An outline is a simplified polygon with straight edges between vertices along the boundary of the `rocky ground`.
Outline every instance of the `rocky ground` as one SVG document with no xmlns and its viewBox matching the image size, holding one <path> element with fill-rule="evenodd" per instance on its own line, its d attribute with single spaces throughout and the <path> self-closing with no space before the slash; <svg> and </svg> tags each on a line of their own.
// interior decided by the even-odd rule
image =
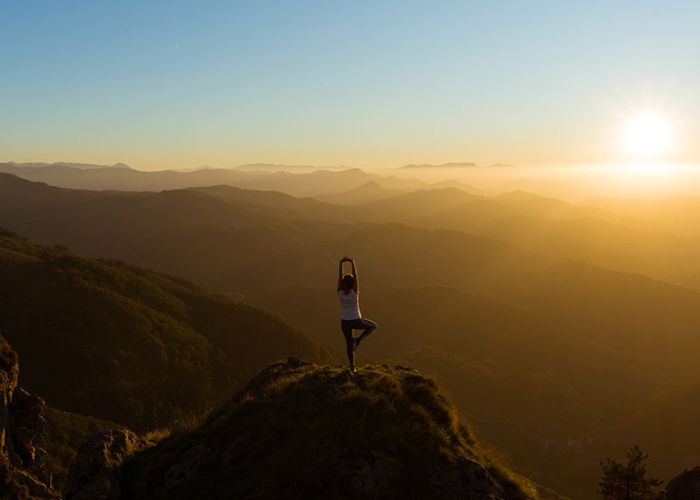
<svg viewBox="0 0 700 500">
<path fill-rule="evenodd" d="M 41 398 L 31 394 L 19 386 L 19 361 L 16 354 L 0 335 L 0 492 L 3 498 L 24 498 L 61 499 L 61 494 L 52 487 L 52 479 L 46 467 L 46 451 L 34 445 L 35 437 L 40 433 L 45 422 L 42 412 L 45 404 Z"/>
</svg>

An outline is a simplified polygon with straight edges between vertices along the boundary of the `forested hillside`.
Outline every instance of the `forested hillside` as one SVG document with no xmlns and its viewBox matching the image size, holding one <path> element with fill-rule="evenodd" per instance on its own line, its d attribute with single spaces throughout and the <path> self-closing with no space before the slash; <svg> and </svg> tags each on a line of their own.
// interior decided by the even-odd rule
<svg viewBox="0 0 700 500">
<path fill-rule="evenodd" d="M 24 384 L 57 408 L 116 421 L 141 429 L 162 425 L 207 410 L 239 388 L 258 370 L 273 360 L 293 354 L 311 359 L 329 359 L 326 350 L 270 314 L 219 295 L 206 293 L 188 282 L 117 262 L 82 258 L 63 248 L 36 245 L 4 229 L 0 236 L 0 328 L 22 359 Z"/>
</svg>

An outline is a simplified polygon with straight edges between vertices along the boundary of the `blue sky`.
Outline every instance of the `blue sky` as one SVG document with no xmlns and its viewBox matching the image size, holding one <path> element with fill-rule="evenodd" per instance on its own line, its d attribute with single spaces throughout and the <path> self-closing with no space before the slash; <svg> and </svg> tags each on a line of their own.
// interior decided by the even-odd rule
<svg viewBox="0 0 700 500">
<path fill-rule="evenodd" d="M 697 2 L 593 1 L 302 1 L 102 1 L 0 0 L 0 160 L 41 161 L 125 162 L 144 169 L 265 162 L 386 167 L 416 162 L 474 161 L 485 164 L 500 162 L 524 164 L 598 163 L 613 159 L 612 138 L 626 115 L 648 106 L 661 109 L 676 121 L 679 138 L 674 160 L 698 161 L 700 149 L 687 139 L 700 131 L 700 6 Z"/>
</svg>

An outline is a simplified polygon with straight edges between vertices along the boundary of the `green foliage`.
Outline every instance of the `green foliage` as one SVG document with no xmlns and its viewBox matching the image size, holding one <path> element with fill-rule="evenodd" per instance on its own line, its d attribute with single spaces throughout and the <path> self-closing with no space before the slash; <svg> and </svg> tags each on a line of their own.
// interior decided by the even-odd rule
<svg viewBox="0 0 700 500">
<path fill-rule="evenodd" d="M 613 459 L 607 458 L 605 462 L 601 462 L 603 473 L 597 492 L 606 500 L 656 500 L 662 498 L 662 494 L 657 490 L 664 482 L 654 478 L 646 478 L 647 468 L 646 462 L 648 455 L 643 454 L 639 447 L 636 445 L 627 452 L 627 465 Z"/>
<path fill-rule="evenodd" d="M 165 425 L 211 409 L 236 390 L 260 369 L 276 359 L 293 355 L 319 360 L 328 358 L 327 353 L 315 343 L 267 313 L 224 297 L 205 293 L 187 282 L 113 261 L 80 258 L 63 249 L 38 246 L 3 230 L 0 237 L 0 328 L 18 353 L 22 364 L 22 384 L 46 399 L 51 406 L 77 413 L 115 421 L 139 430 Z"/>
</svg>

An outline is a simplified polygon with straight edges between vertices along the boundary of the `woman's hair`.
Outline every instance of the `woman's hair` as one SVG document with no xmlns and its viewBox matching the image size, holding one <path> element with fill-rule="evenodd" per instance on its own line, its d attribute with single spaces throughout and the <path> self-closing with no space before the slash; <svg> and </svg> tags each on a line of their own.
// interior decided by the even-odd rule
<svg viewBox="0 0 700 500">
<path fill-rule="evenodd" d="M 342 279 L 342 287 L 345 289 L 349 289 L 353 288 L 355 283 L 355 279 L 353 275 L 349 274 L 346 274 Z"/>
</svg>

